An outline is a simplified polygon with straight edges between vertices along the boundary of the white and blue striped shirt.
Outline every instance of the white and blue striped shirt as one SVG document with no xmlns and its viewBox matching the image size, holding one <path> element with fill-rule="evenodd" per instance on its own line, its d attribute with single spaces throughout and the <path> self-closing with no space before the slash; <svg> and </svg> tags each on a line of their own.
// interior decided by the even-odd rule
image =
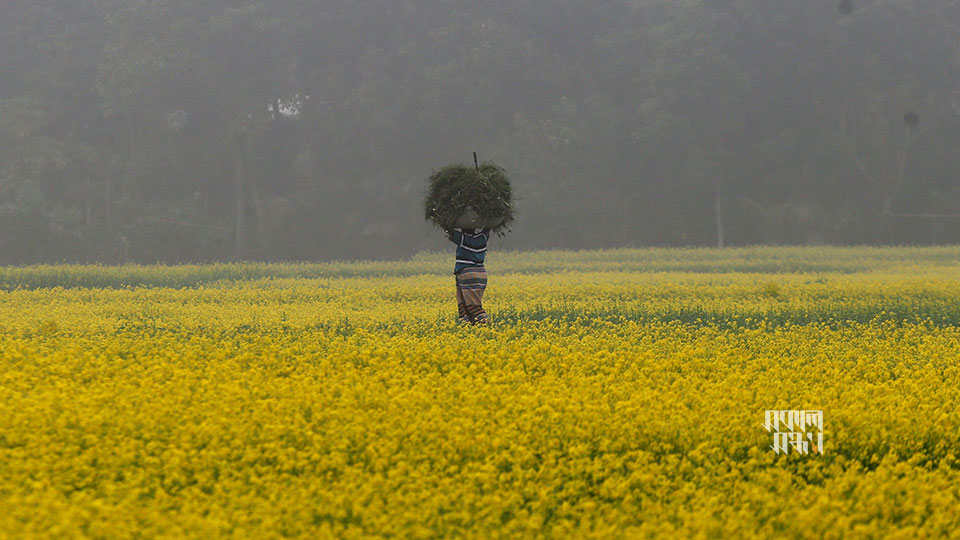
<svg viewBox="0 0 960 540">
<path fill-rule="evenodd" d="M 455 228 L 448 231 L 448 238 L 457 245 L 455 266 L 454 273 L 458 273 L 465 268 L 473 266 L 483 266 L 487 245 L 489 229 L 463 229 Z"/>
</svg>

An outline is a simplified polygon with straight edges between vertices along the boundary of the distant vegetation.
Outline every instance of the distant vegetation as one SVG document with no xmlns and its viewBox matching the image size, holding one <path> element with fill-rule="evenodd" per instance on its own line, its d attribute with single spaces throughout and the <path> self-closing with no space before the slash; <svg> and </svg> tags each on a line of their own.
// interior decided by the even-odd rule
<svg viewBox="0 0 960 540">
<path fill-rule="evenodd" d="M 937 276 L 951 279 L 960 266 L 960 247 L 881 248 L 865 247 L 752 247 L 719 250 L 714 248 L 672 248 L 571 251 L 499 252 L 488 257 L 487 266 L 497 274 L 539 274 L 555 272 L 613 272 L 727 274 L 794 274 L 815 279 L 817 274 L 877 274 L 911 272 L 924 274 L 933 279 Z M 171 266 L 130 264 L 114 266 L 84 265 L 42 265 L 0 268 L 0 290 L 56 288 L 175 288 L 211 286 L 233 286 L 242 282 L 257 281 L 269 288 L 269 281 L 385 277 L 407 277 L 419 275 L 452 276 L 453 262 L 451 253 L 423 252 L 405 261 L 344 261 L 325 263 L 227 263 Z"/>
<path fill-rule="evenodd" d="M 439 238 L 421 218 L 427 177 L 445 163 L 470 161 L 472 151 L 503 166 L 514 183 L 518 220 L 504 246 L 517 249 L 780 244 L 939 244 L 960 242 L 960 37 L 960 3 L 951 0 L 793 1 L 560 0 L 546 4 L 521 0 L 495 2 L 392 0 L 302 2 L 289 0 L 9 1 L 0 2 L 0 264 L 320 260 L 403 257 L 438 246 Z"/>
</svg>

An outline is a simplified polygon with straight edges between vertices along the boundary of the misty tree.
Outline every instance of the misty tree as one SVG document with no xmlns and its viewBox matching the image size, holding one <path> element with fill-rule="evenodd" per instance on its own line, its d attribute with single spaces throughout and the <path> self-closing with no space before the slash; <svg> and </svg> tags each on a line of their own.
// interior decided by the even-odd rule
<svg viewBox="0 0 960 540">
<path fill-rule="evenodd" d="M 419 212 L 426 176 L 440 164 L 468 160 L 472 151 L 505 166 L 516 183 L 518 220 L 506 246 L 524 248 L 827 242 L 856 243 L 960 241 L 960 231 L 916 219 L 887 216 L 960 213 L 960 163 L 955 150 L 960 141 L 960 3 L 943 0 L 878 0 L 870 2 L 819 2 L 615 0 L 598 4 L 577 0 L 556 1 L 548 8 L 523 0 L 487 4 L 398 0 L 308 2 L 304 0 L 82 0 L 58 3 L 11 0 L 0 4 L 0 260 L 8 264 L 47 261 L 170 262 L 218 259 L 321 259 L 404 256 L 437 246 Z"/>
</svg>

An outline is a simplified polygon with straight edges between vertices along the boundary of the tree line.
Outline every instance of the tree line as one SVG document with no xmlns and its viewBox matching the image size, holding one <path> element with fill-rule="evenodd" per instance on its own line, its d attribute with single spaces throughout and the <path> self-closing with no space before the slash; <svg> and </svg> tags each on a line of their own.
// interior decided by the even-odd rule
<svg viewBox="0 0 960 540">
<path fill-rule="evenodd" d="M 427 176 L 445 164 L 470 161 L 473 151 L 505 168 L 514 182 L 518 220 L 500 246 L 513 249 L 772 244 L 932 244 L 960 242 L 960 3 L 950 0 L 611 0 L 599 3 L 582 0 L 469 2 L 464 0 L 77 0 L 69 2 L 4 1 L 0 7 L 0 265 L 51 262 L 178 262 L 220 260 L 316 260 L 401 257 L 444 246 L 421 216 Z"/>
</svg>

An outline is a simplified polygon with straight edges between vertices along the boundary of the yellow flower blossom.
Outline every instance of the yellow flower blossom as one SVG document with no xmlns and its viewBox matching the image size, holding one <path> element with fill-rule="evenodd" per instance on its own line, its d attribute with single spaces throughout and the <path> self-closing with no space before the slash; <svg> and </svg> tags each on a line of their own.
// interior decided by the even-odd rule
<svg viewBox="0 0 960 540">
<path fill-rule="evenodd" d="M 0 510 L 0 538 L 376 538 L 477 538 L 790 537 L 799 538 L 948 537 L 960 531 L 960 284 L 958 248 L 745 248 L 730 250 L 620 250 L 593 252 L 490 253 L 490 284 L 485 301 L 494 323 L 488 328 L 458 327 L 449 257 L 427 253 L 403 263 L 243 264 L 174 267 L 36 267 L 0 269 Z M 766 409 L 824 410 L 824 454 L 774 454 L 771 435 L 761 427 Z"/>
</svg>

